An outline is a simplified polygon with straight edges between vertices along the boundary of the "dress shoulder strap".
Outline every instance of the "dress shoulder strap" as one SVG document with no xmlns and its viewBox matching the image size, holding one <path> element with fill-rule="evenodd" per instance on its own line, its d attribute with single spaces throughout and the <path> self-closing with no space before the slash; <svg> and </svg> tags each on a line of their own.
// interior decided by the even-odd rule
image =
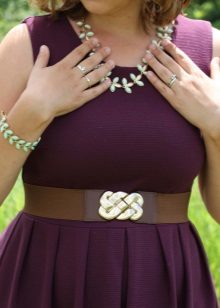
<svg viewBox="0 0 220 308">
<path fill-rule="evenodd" d="M 182 15 L 179 15 L 177 19 L 177 25 L 175 33 L 175 42 L 177 46 L 190 56 L 191 59 L 208 75 L 210 75 L 210 63 L 212 58 L 213 52 L 213 43 L 212 26 L 210 22 L 205 20 L 200 20 L 192 19 Z"/>
<path fill-rule="evenodd" d="M 50 50 L 50 57 L 49 61 L 48 66 L 52 65 L 59 61 L 64 57 L 72 50 L 76 47 L 78 43 L 74 37 L 73 33 L 71 33 L 70 28 L 67 24 L 64 15 L 60 15 L 60 17 L 55 20 L 53 19 L 51 14 L 47 14 L 43 15 L 29 16 L 23 19 L 21 23 L 26 23 L 28 28 L 32 45 L 34 61 L 35 63 L 41 45 L 47 45 Z"/>
</svg>

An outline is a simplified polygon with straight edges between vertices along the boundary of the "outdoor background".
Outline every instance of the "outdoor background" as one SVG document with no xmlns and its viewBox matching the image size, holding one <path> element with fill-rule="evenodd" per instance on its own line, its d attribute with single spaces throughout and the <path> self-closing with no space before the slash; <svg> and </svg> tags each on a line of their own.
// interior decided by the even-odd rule
<svg viewBox="0 0 220 308">
<path fill-rule="evenodd" d="M 209 215 L 201 199 L 198 188 L 197 177 L 193 187 L 193 193 L 190 202 L 190 206 L 189 217 L 196 227 L 200 235 L 208 256 L 211 269 L 219 300 L 220 300 L 220 226 Z M 23 18 L 33 14 L 45 14 L 38 11 L 34 8 L 30 8 L 26 0 L 0 0 L 0 41 L 9 30 L 15 25 L 21 22 Z M 8 225 L 22 207 L 24 199 L 23 189 L 21 181 L 21 173 L 14 187 L 3 204 L 0 209 L 0 232 Z M 209 1 L 199 0 L 194 0 L 187 11 L 189 17 L 200 19 L 210 20 L 214 26 L 220 29 L 220 0 L 213 0 Z"/>
</svg>

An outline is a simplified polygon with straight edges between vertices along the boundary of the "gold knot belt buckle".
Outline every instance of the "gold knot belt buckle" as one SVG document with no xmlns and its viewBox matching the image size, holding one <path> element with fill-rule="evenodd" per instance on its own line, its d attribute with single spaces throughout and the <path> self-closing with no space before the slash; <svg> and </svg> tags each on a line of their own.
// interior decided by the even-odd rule
<svg viewBox="0 0 220 308">
<path fill-rule="evenodd" d="M 99 201 L 101 205 L 99 208 L 99 212 L 100 216 L 108 220 L 110 220 L 115 218 L 119 220 L 127 220 L 125 219 L 138 220 L 143 214 L 143 208 L 142 208 L 144 201 L 143 197 L 138 193 L 133 193 L 129 194 L 121 191 L 113 193 L 112 191 L 107 191 L 105 192 L 104 192 Z"/>
<path fill-rule="evenodd" d="M 136 223 L 179 223 L 189 221 L 188 216 L 188 208 L 191 192 L 169 194 L 153 192 L 139 191 L 128 193 L 121 191 L 112 192 L 108 190 L 90 189 L 70 189 L 35 185 L 29 184 L 24 182 L 25 202 L 23 211 L 28 213 L 34 215 L 52 218 L 88 221 L 120 221 L 124 220 Z"/>
</svg>

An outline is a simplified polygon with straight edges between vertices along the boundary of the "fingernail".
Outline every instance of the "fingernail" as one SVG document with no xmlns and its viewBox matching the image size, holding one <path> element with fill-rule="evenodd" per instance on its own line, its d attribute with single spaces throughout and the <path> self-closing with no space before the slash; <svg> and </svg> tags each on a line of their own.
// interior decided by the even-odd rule
<svg viewBox="0 0 220 308">
<path fill-rule="evenodd" d="M 147 71 L 146 74 L 147 77 L 151 78 L 153 76 L 153 72 L 149 71 Z"/>
<path fill-rule="evenodd" d="M 101 46 L 100 45 L 99 41 L 97 40 L 99 39 L 93 38 L 92 39 L 92 44 L 97 47 Z"/>
<path fill-rule="evenodd" d="M 112 50 L 108 47 L 104 47 L 104 50 L 106 54 L 109 54 L 111 51 Z"/>
<path fill-rule="evenodd" d="M 149 51 L 151 50 L 146 50 L 146 57 L 147 59 L 151 59 L 153 56 L 151 52 Z"/>
<path fill-rule="evenodd" d="M 152 42 L 150 46 L 151 50 L 152 49 L 154 50 L 158 47 Z"/>
<path fill-rule="evenodd" d="M 45 45 L 42 45 L 40 48 L 40 52 L 39 50 L 40 53 L 44 52 L 45 48 Z"/>
<path fill-rule="evenodd" d="M 165 39 L 162 40 L 162 45 L 165 46 L 166 46 L 170 43 L 169 40 Z"/>
<path fill-rule="evenodd" d="M 112 68 L 115 67 L 115 64 L 113 60 L 108 60 L 107 62 Z"/>
<path fill-rule="evenodd" d="M 107 77 L 105 80 L 105 82 L 108 86 L 111 85 L 111 79 Z"/>
</svg>

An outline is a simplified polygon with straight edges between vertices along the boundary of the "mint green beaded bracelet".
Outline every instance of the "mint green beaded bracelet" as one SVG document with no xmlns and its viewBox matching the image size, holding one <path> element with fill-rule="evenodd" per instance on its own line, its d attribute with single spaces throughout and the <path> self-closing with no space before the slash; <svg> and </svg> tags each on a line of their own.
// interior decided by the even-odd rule
<svg viewBox="0 0 220 308">
<path fill-rule="evenodd" d="M 1 111 L 0 127 L 0 131 L 5 139 L 12 145 L 13 145 L 19 150 L 21 149 L 27 152 L 30 150 L 35 150 L 36 146 L 37 146 L 41 139 L 41 137 L 39 137 L 37 141 L 31 142 L 24 140 L 15 135 L 12 129 L 10 128 L 8 123 L 7 122 L 7 118 L 5 113 L 3 112 L 5 111 Z"/>
</svg>

